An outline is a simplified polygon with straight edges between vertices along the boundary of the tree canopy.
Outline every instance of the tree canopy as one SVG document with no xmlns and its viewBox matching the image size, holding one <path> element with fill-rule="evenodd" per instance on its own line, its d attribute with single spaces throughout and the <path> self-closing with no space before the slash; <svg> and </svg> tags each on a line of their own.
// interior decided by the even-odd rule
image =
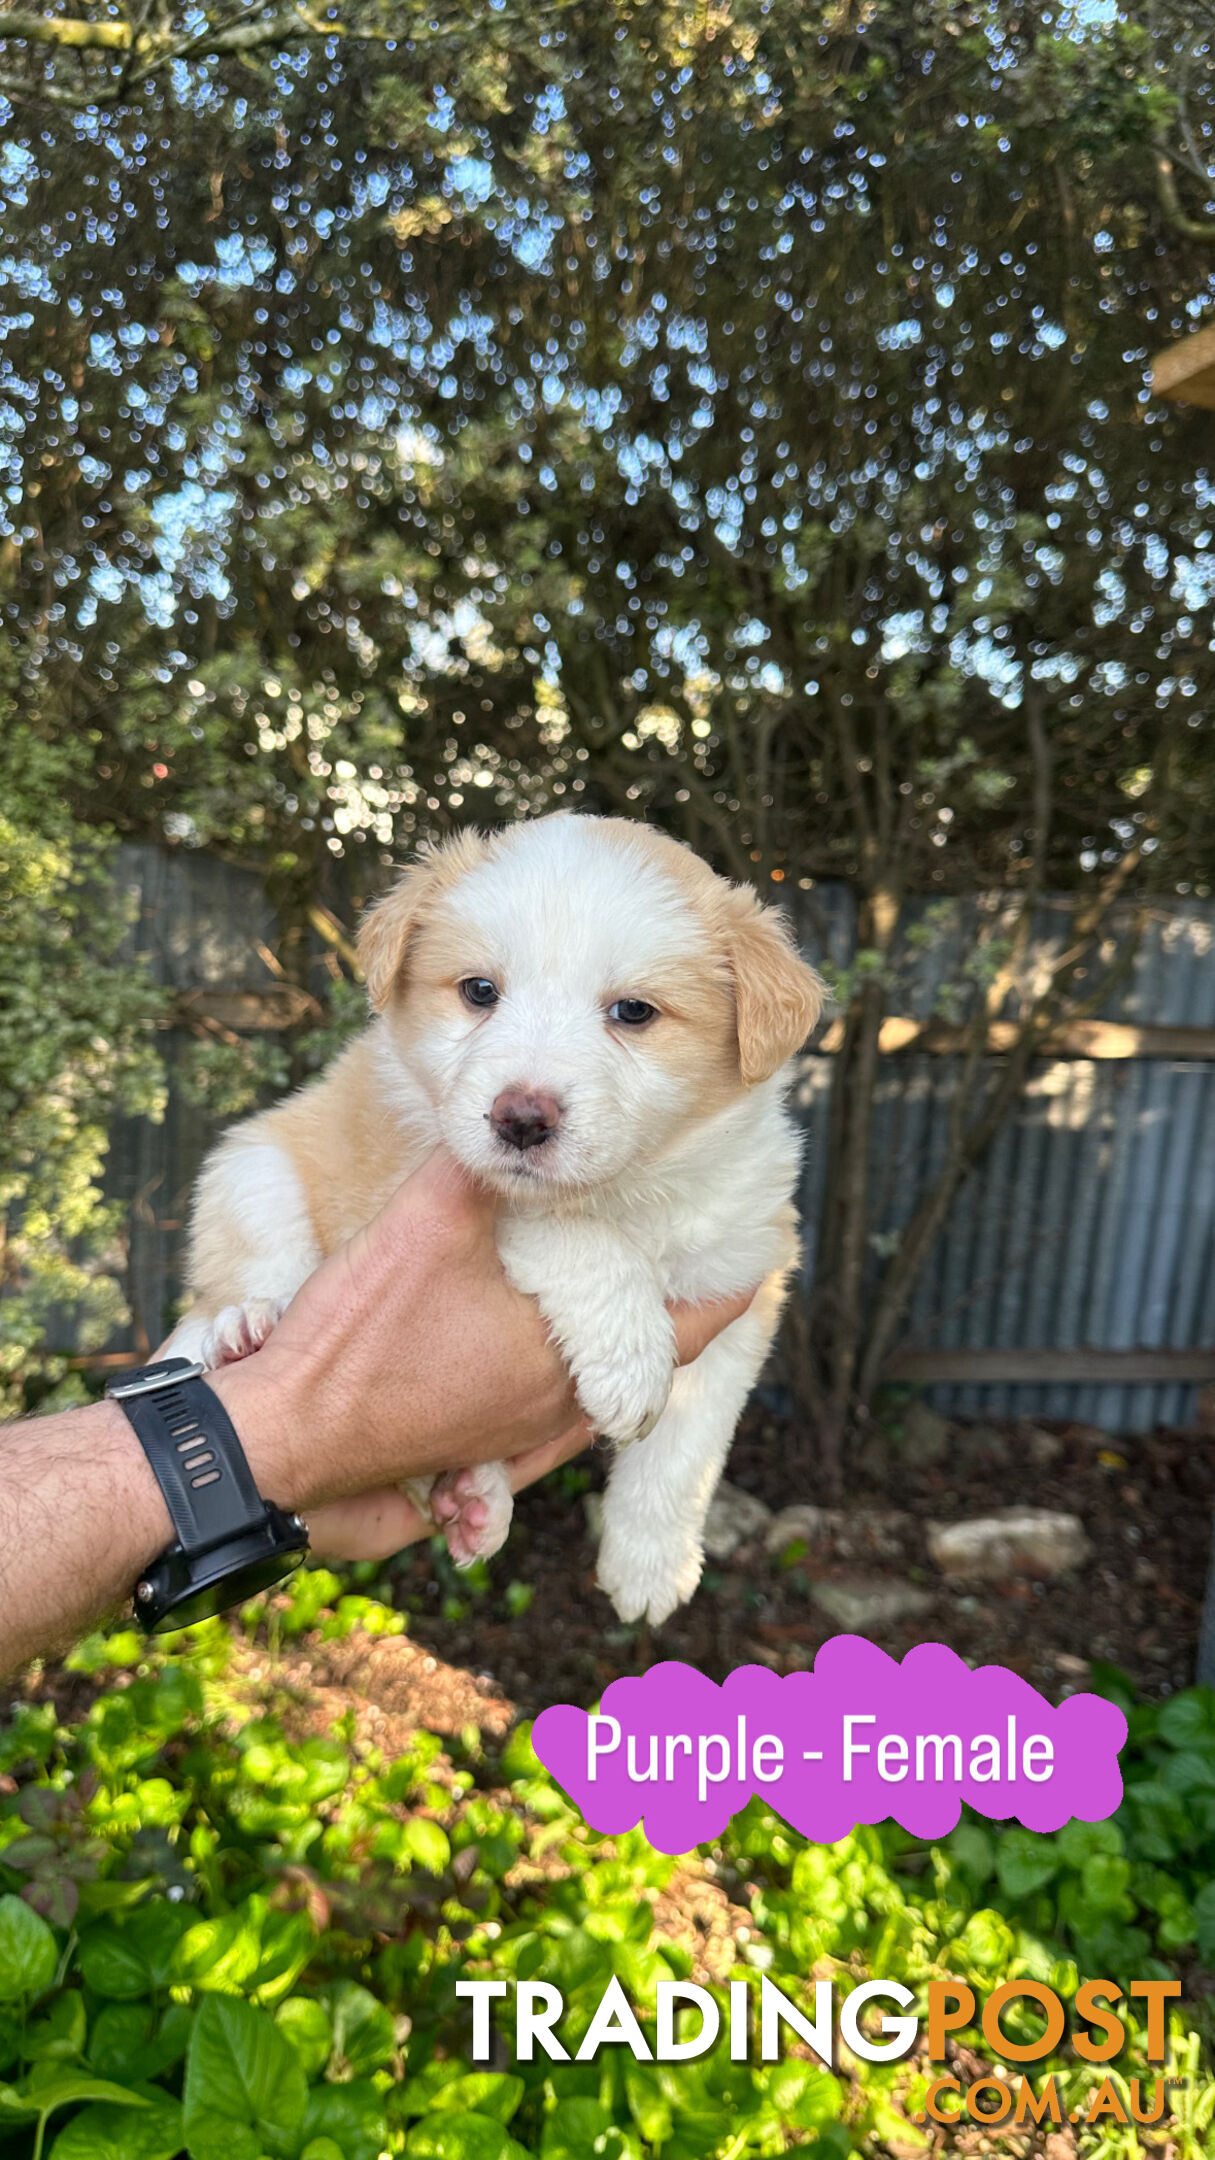
<svg viewBox="0 0 1215 2160">
<path fill-rule="evenodd" d="M 1200 38 L 1180 23 L 951 0 L 735 0 L 728 6 L 353 2 L 350 6 L 24 9 L 0 17 L 5 96 L 0 593 L 30 727 L 85 749 L 68 800 L 87 825 L 218 850 L 263 868 L 281 909 L 283 965 L 298 974 L 318 906 L 340 916 L 419 832 L 565 802 L 654 816 L 734 873 L 788 891 L 831 875 L 853 880 L 878 974 L 841 990 L 881 1017 L 881 961 L 906 894 L 1211 887 L 1210 607 L 1215 541 L 1203 424 L 1151 401 L 1147 359 L 1196 320 L 1210 293 L 1209 72 Z"/>
<path fill-rule="evenodd" d="M 226 846 L 314 882 L 330 857 L 560 789 L 663 816 L 739 868 L 858 875 L 881 854 L 902 885 L 1005 881 L 1045 852 L 1044 875 L 1071 884 L 1133 840 L 1169 838 L 1173 874 L 1207 875 L 1205 766 L 1195 742 L 1209 685 L 1207 496 L 1191 428 L 1146 400 L 1145 358 L 1185 327 L 1208 282 L 1208 255 L 1171 225 L 1153 184 L 1155 134 L 1169 105 L 1143 34 L 1123 21 L 1080 30 L 1020 6 L 809 7 L 755 2 L 723 10 L 464 7 L 199 16 L 4 17 L 12 111 L 6 148 L 5 601 L 39 708 L 96 744 L 94 806 L 125 828 Z M 1026 709 L 1041 709 L 1055 780 L 1050 831 L 1034 833 L 1033 740 Z"/>
</svg>

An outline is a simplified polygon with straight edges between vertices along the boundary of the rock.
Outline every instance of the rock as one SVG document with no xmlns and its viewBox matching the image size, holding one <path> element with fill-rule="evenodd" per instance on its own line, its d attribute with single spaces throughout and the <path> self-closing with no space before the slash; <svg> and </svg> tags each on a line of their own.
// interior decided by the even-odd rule
<svg viewBox="0 0 1215 2160">
<path fill-rule="evenodd" d="M 770 1523 L 772 1511 L 754 1496 L 722 1479 L 719 1483 L 710 1502 L 703 1535 L 703 1545 L 707 1557 L 718 1562 L 728 1560 L 740 1546 L 759 1536 Z"/>
<path fill-rule="evenodd" d="M 765 1548 L 770 1555 L 778 1556 L 798 1540 L 812 1545 L 830 1536 L 843 1511 L 822 1508 L 809 1503 L 795 1503 L 786 1507 L 771 1517 L 764 1534 Z"/>
<path fill-rule="evenodd" d="M 793 1503 L 771 1518 L 764 1538 L 767 1553 L 777 1558 L 798 1540 L 810 1545 L 826 1544 L 842 1555 L 901 1556 L 914 1533 L 913 1518 L 904 1511 L 892 1509 L 822 1508 L 809 1503 Z"/>
<path fill-rule="evenodd" d="M 814 1582 L 811 1591 L 812 1601 L 844 1632 L 861 1633 L 890 1624 L 898 1620 L 923 1614 L 932 1604 L 931 1595 L 913 1585 L 883 1577 L 856 1577 L 846 1581 L 841 1580 Z"/>
<path fill-rule="evenodd" d="M 1091 1550 L 1082 1522 L 1074 1515 L 1030 1507 L 1010 1507 L 986 1516 L 952 1524 L 929 1523 L 926 1527 L 929 1555 L 947 1576 L 994 1580 L 1016 1575 L 1053 1576 L 1083 1563 Z"/>
<path fill-rule="evenodd" d="M 898 1419 L 887 1428 L 893 1452 L 900 1461 L 914 1467 L 931 1467 L 941 1462 L 948 1450 L 950 1434 L 949 1423 L 922 1400 L 915 1400 L 907 1406 Z"/>
<path fill-rule="evenodd" d="M 1058 1461 L 1065 1451 L 1063 1440 L 1058 1436 L 1040 1427 L 1030 1425 L 1020 1427 L 1017 1435 L 1018 1441 L 1027 1451 L 1031 1462 L 1038 1468 L 1048 1468 Z"/>
</svg>

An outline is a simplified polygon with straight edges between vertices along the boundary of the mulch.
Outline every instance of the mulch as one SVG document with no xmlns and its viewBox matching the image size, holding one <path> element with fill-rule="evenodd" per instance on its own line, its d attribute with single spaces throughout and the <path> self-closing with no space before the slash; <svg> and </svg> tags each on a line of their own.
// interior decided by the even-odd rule
<svg viewBox="0 0 1215 2160">
<path fill-rule="evenodd" d="M 1191 1684 L 1215 1499 L 1215 1445 L 1201 1433 L 1173 1430 L 1112 1438 L 1088 1426 L 952 1428 L 944 1458 L 930 1467 L 897 1463 L 869 1447 L 865 1467 L 850 1470 L 842 1527 L 789 1566 L 752 1545 L 708 1569 L 696 1598 L 660 1629 L 622 1625 L 594 1582 L 595 1549 L 586 1524 L 585 1496 L 567 1475 L 521 1496 L 509 1542 L 490 1567 L 491 1587 L 453 1618 L 451 1600 L 461 1589 L 442 1557 L 422 1548 L 401 1557 L 391 1577 L 391 1596 L 409 1614 L 410 1640 L 493 1684 L 528 1714 L 561 1699 L 587 1705 L 618 1675 L 639 1672 L 663 1657 L 686 1661 L 718 1680 L 736 1665 L 759 1662 L 779 1671 L 803 1668 L 837 1627 L 812 1601 L 814 1580 L 862 1576 L 916 1585 L 931 1601 L 926 1611 L 867 1631 L 890 1655 L 901 1656 L 918 1641 L 944 1642 L 973 1664 L 1003 1663 L 1055 1700 L 1086 1685 L 1093 1659 L 1118 1666 L 1148 1700 Z M 1076 1514 L 1087 1531 L 1092 1555 L 1082 1567 L 1052 1581 L 946 1582 L 929 1559 L 923 1527 L 1025 1504 Z M 728 1466 L 729 1480 L 775 1508 L 818 1498 L 807 1446 L 793 1421 L 756 1401 L 746 1415 Z M 505 1594 L 512 1583 L 531 1589 L 526 1611 L 511 1612 Z M 605 1481 L 606 1457 L 587 1456 L 593 1488 Z M 894 1540 L 879 1519 L 894 1508 L 904 1519 Z"/>
</svg>

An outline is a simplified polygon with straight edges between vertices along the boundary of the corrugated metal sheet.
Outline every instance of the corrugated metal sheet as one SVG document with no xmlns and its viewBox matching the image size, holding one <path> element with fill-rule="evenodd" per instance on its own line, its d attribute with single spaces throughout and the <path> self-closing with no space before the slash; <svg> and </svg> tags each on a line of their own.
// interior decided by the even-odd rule
<svg viewBox="0 0 1215 2160">
<path fill-rule="evenodd" d="M 274 980 L 257 951 L 258 941 L 273 943 L 274 914 L 257 876 L 200 854 L 170 854 L 152 847 L 129 845 L 119 850 L 119 873 L 133 918 L 126 950 L 144 955 L 153 978 L 182 992 L 200 988 L 266 989 Z M 204 1112 L 187 1100 L 173 1080 L 189 1038 L 184 1030 L 170 1029 L 160 1039 L 167 1069 L 168 1097 L 164 1122 L 123 1118 L 113 1129 L 106 1181 L 108 1191 L 122 1200 L 129 1211 L 127 1296 L 138 1350 L 154 1349 L 175 1317 L 180 1294 L 184 1232 L 190 1193 L 215 1128 Z"/>
<path fill-rule="evenodd" d="M 916 1348 L 1197 1346 L 1215 1344 L 1215 1064 L 1042 1060 L 1035 1067 L 1017 1113 L 957 1198 L 908 1316 L 903 1342 Z M 271 913 L 256 878 L 201 856 L 128 847 L 120 861 L 138 913 L 133 939 L 160 979 L 181 988 L 266 988 L 271 980 L 255 945 L 272 934 Z M 173 1306 L 186 1200 L 210 1132 L 205 1118 L 172 1087 L 165 1125 L 128 1121 L 115 1132 L 109 1184 L 132 1208 L 131 1299 L 144 1340 L 154 1343 Z M 910 1053 L 882 1060 L 875 1116 L 874 1271 L 944 1157 L 950 1104 L 962 1071 L 956 1059 Z M 1215 1026 L 1215 903 L 1175 902 L 1156 911 L 1102 1017 L 1134 1022 Z M 1181 1386 L 1003 1385 L 934 1387 L 931 1398 L 946 1413 L 968 1417 L 1023 1415 L 1081 1419 L 1123 1431 L 1192 1418 L 1195 1391 Z M 981 903 L 967 900 L 932 909 L 930 942 L 902 946 L 895 1009 L 927 1018 L 973 937 Z M 833 1059 L 812 1054 L 803 1060 L 797 1096 L 809 1133 L 802 1194 L 809 1270 L 822 1197 Z M 826 885 L 798 895 L 799 930 L 809 955 L 845 967 L 855 948 L 855 908 L 847 888 Z M 1034 926 L 1034 949 L 1057 952 L 1068 932 L 1069 905 L 1045 904 Z M 905 930 L 925 925 L 928 907 L 908 908 Z M 171 1075 L 181 1041 L 171 1034 L 166 1043 Z"/>
<path fill-rule="evenodd" d="M 1215 1344 L 1215 1065 L 1178 1061 L 1114 1061 L 1037 1060 L 1017 1112 L 957 1197 L 910 1309 L 901 1346 L 915 1349 L 1200 1347 Z M 879 1248 L 899 1233 L 945 1157 L 949 1111 L 962 1071 L 958 1060 L 907 1053 L 882 1060 L 874 1129 L 874 1241 Z M 1215 1026 L 1215 903 L 1170 901 L 1154 912 L 1136 947 L 1119 928 L 1128 971 L 1096 1014 L 1138 1025 Z M 1182 1385 L 1000 1385 L 935 1385 L 930 1398 L 945 1414 L 968 1418 L 1021 1416 L 1077 1419 L 1124 1432 L 1193 1419 L 1196 1390 Z M 931 949 L 900 952 L 895 1009 L 925 1019 L 973 934 L 977 902 L 941 909 Z M 809 1158 L 803 1192 L 810 1268 L 822 1185 L 832 1059 L 811 1055 L 799 1093 L 807 1123 Z M 851 896 L 837 887 L 812 892 L 798 922 L 807 950 L 837 956 L 852 934 Z M 1057 953 L 1068 931 L 1070 907 L 1063 900 L 1045 905 L 1034 925 L 1033 949 Z M 923 922 L 925 907 L 908 909 L 908 923 Z"/>
</svg>

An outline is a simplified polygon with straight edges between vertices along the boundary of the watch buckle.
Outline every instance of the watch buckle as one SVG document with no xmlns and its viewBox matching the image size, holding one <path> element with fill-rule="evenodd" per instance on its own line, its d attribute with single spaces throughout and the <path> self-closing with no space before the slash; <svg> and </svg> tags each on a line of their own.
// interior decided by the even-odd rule
<svg viewBox="0 0 1215 2160">
<path fill-rule="evenodd" d="M 154 1392 L 187 1381 L 206 1377 L 207 1368 L 199 1362 L 183 1363 L 170 1371 L 163 1370 L 150 1372 L 128 1382 L 110 1381 L 106 1391 L 111 1400 L 120 1400 Z"/>
</svg>

